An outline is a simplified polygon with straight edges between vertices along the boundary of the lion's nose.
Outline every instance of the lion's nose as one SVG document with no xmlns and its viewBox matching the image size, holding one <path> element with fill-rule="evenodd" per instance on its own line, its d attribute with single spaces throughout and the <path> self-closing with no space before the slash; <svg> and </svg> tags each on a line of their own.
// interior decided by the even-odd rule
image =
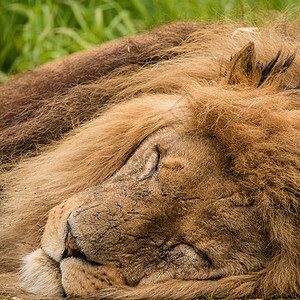
<svg viewBox="0 0 300 300">
<path fill-rule="evenodd" d="M 71 231 L 70 225 L 67 222 L 67 232 L 65 242 L 65 248 L 62 259 L 73 256 L 74 257 L 84 257 L 84 255 L 81 251 L 80 247 L 77 245 L 76 240 L 72 234 Z"/>
</svg>

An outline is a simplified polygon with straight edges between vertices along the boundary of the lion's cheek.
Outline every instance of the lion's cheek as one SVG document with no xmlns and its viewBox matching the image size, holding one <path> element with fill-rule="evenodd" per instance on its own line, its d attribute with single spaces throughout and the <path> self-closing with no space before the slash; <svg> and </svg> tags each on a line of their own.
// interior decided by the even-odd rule
<svg viewBox="0 0 300 300">
<path fill-rule="evenodd" d="M 97 294 L 97 291 L 108 287 L 115 286 L 122 286 L 126 285 L 125 281 L 121 277 L 118 269 L 105 267 L 106 266 L 95 265 L 83 260 L 74 257 L 70 257 L 63 260 L 60 264 L 61 271 L 62 277 L 62 284 L 65 292 L 68 297 L 85 297 Z"/>
<path fill-rule="evenodd" d="M 21 273 L 20 282 L 20 287 L 25 290 L 31 293 L 48 297 L 61 297 L 64 291 L 61 282 L 61 275 L 58 263 L 54 262 L 42 249 L 38 249 L 25 257 L 23 260 L 24 265 L 20 272 Z"/>
</svg>

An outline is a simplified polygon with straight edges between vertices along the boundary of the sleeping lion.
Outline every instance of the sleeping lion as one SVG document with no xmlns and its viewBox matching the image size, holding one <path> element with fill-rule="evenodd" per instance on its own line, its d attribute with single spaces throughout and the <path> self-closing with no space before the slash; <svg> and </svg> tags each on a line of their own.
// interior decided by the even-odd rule
<svg viewBox="0 0 300 300">
<path fill-rule="evenodd" d="M 174 23 L 134 37 L 121 39 L 44 65 L 33 71 L 15 77 L 0 88 L 1 207 L 0 228 L 0 294 L 27 298 L 62 297 L 93 297 L 99 299 L 163 299 L 279 297 L 296 297 L 300 296 L 300 83 L 300 33 L 298 24 L 252 28 L 238 28 L 232 25 L 205 25 L 190 23 Z"/>
</svg>

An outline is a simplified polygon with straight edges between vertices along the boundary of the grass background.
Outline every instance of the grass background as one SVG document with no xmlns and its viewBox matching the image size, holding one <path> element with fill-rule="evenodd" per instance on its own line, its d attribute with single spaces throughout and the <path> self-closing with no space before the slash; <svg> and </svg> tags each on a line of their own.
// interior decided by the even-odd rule
<svg viewBox="0 0 300 300">
<path fill-rule="evenodd" d="M 120 37 L 133 35 L 139 32 L 150 29 L 162 23 L 181 20 L 206 22 L 220 20 L 233 20 L 240 19 L 246 24 L 257 24 L 262 19 L 267 19 L 271 16 L 278 15 L 283 11 L 293 12 L 291 18 L 299 13 L 299 0 L 42 0 L 0 0 L 0 81 L 7 77 L 7 75 L 32 69 L 37 66 L 46 62 L 66 55 L 73 52 L 90 48 L 100 43 Z"/>
</svg>

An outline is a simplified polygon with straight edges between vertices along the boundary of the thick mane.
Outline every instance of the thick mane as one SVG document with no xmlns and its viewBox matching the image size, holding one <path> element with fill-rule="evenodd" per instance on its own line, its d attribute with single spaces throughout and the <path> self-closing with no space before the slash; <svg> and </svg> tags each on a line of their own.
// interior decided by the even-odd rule
<svg viewBox="0 0 300 300">
<path fill-rule="evenodd" d="M 1 88 L 0 125 L 1 129 L 0 146 L 2 161 L 13 161 L 29 153 L 35 154 L 40 152 L 40 145 L 48 144 L 52 139 L 60 139 L 64 133 L 100 114 L 105 108 L 107 103 L 122 101 L 140 93 L 187 93 L 193 82 L 199 83 L 201 81 L 217 82 L 224 75 L 225 69 L 232 55 L 238 51 L 251 40 L 255 45 L 258 58 L 262 64 L 266 64 L 276 56 L 279 50 L 286 54 L 294 52 L 297 46 L 294 41 L 299 39 L 299 33 L 295 30 L 296 26 L 281 32 L 280 28 L 274 29 L 267 28 L 257 33 L 237 30 L 237 26 L 223 25 L 205 25 L 185 23 L 175 23 L 141 36 L 129 39 L 120 40 L 43 66 L 38 69 L 16 79 Z M 298 86 L 299 67 L 298 62 L 294 62 L 284 76 L 284 85 L 288 88 L 294 88 Z"/>
<path fill-rule="evenodd" d="M 300 172 L 300 123 L 299 119 L 300 99 L 300 52 L 295 52 L 300 40 L 298 26 L 292 26 L 283 33 L 280 28 L 266 28 L 256 31 L 238 30 L 234 25 L 201 25 L 181 23 L 152 32 L 146 46 L 141 42 L 143 38 L 120 43 L 114 50 L 114 59 L 122 48 L 125 61 L 121 63 L 123 57 L 107 62 L 106 67 L 96 62 L 102 58 L 96 50 L 76 57 L 77 66 L 68 65 L 68 60 L 44 66 L 28 75 L 24 75 L 1 88 L 1 108 L 4 112 L 0 120 L 2 125 L 0 139 L 1 155 L 4 163 L 20 161 L 9 171 L 3 172 L 1 179 L 4 189 L 0 223 L 0 266 L 2 273 L 15 271 L 19 266 L 20 255 L 37 247 L 49 210 L 61 201 L 86 188 L 99 184 L 116 172 L 145 138 L 160 128 L 171 125 L 193 134 L 203 134 L 215 137 L 227 149 L 230 175 L 240 185 L 240 205 L 249 205 L 248 199 L 258 203 L 261 215 L 273 236 L 274 249 L 278 249 L 278 254 L 265 270 L 246 277 L 240 276 L 240 285 L 233 285 L 230 278 L 224 280 L 233 295 L 256 288 L 263 293 L 271 289 L 278 292 L 280 286 L 284 286 L 283 295 L 296 290 L 300 293 L 299 272 L 300 226 L 299 222 Z M 281 50 L 283 61 L 292 60 L 290 55 L 294 54 L 293 62 L 289 68 L 281 61 L 284 70 L 257 88 L 243 83 L 230 85 L 226 79 L 226 69 L 233 55 L 250 42 L 255 46 L 256 54 L 255 60 L 266 67 Z M 142 51 L 133 52 L 133 57 L 126 55 L 139 48 L 146 47 L 147 51 L 142 55 Z M 104 48 L 103 58 L 111 55 L 110 48 Z M 250 286 L 249 277 L 261 286 Z M 27 155 L 41 154 L 32 158 L 23 158 Z M 65 75 L 59 86 L 61 72 Z M 191 296 L 192 287 L 185 292 Z M 50 89 L 47 80 L 54 83 Z M 52 141 L 64 136 L 60 142 Z M 17 109 L 8 111 L 15 104 Z M 35 83 L 29 88 L 31 79 Z M 78 67 L 79 72 L 72 71 Z"/>
<path fill-rule="evenodd" d="M 276 100 L 270 95 L 265 95 L 261 90 L 261 96 L 249 93 L 242 103 L 239 95 L 235 95 L 222 101 L 210 99 L 208 103 L 206 101 L 192 105 L 193 125 L 196 131 L 200 130 L 220 140 L 223 145 L 228 148 L 230 163 L 229 170 L 240 185 L 242 193 L 239 194 L 241 206 L 255 203 L 259 208 L 261 216 L 267 225 L 274 243 L 273 247 L 278 250 L 278 255 L 268 267 L 269 273 L 265 270 L 252 276 L 254 282 L 260 283 L 255 287 L 263 294 L 268 294 L 270 290 L 274 290 L 274 297 L 279 290 L 283 294 L 290 294 L 296 287 L 299 292 L 299 253 L 300 233 L 299 229 L 300 195 L 300 118 L 299 109 L 294 116 L 289 109 L 291 103 L 286 100 L 286 95 L 290 95 L 290 92 L 276 93 Z M 236 290 L 231 286 L 231 293 L 237 297 L 241 292 L 241 285 Z M 250 282 L 245 282 L 245 291 L 249 291 L 247 286 Z M 298 100 L 300 96 L 299 90 L 297 94 Z"/>
</svg>

